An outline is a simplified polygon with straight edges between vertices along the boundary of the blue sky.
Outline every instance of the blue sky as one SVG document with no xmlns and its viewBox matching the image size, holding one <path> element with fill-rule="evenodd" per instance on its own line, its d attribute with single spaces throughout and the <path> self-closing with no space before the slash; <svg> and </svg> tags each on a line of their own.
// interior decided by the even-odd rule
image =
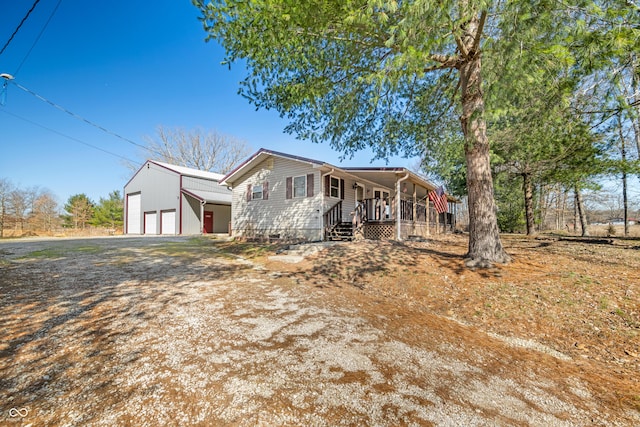
<svg viewBox="0 0 640 427">
<path fill-rule="evenodd" d="M 205 33 L 198 19 L 198 11 L 189 0 L 130 1 L 41 0 L 0 58 L 0 72 L 13 75 L 16 83 L 80 116 L 132 141 L 143 144 L 145 136 L 155 136 L 157 126 L 212 130 L 244 140 L 254 151 L 262 147 L 348 166 L 386 165 L 384 161 L 371 162 L 372 152 L 361 152 L 341 163 L 339 154 L 328 146 L 298 140 L 282 132 L 287 123 L 272 111 L 258 110 L 237 94 L 238 84 L 245 74 L 240 64 L 230 69 L 220 64 L 225 53 L 214 42 L 204 43 Z M 36 186 L 51 190 L 63 205 L 72 194 L 85 193 L 96 202 L 114 190 L 121 190 L 132 174 L 123 164 L 123 160 L 100 149 L 143 163 L 144 155 L 140 148 L 76 119 L 10 83 L 0 107 L 0 176 L 23 188 Z M 0 17 L 0 48 L 4 45 L 31 6 L 33 1 L 13 1 L 4 3 Z M 389 160 L 389 166 L 413 166 L 415 159 L 394 158 Z M 35 46 L 36 39 L 59 2 L 59 6 Z"/>
</svg>

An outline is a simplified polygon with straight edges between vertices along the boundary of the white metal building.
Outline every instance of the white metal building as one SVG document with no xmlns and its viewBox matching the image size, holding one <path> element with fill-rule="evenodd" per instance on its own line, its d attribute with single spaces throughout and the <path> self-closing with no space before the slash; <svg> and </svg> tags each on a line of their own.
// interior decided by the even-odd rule
<svg viewBox="0 0 640 427">
<path fill-rule="evenodd" d="M 223 175 L 169 164 L 157 161 L 148 160 L 134 175 L 124 187 L 125 203 L 125 234 L 142 234 L 189 235 L 205 233 L 228 233 L 231 219 L 231 208 L 232 192 L 226 187 L 218 184 Z"/>
</svg>

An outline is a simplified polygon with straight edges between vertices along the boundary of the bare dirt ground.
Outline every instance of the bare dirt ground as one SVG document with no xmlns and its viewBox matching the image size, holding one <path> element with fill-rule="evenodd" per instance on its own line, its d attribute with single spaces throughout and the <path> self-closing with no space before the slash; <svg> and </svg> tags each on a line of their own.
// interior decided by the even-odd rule
<svg viewBox="0 0 640 427">
<path fill-rule="evenodd" d="M 640 241 L 616 240 L 611 244 L 580 243 L 547 236 L 538 239 L 504 236 L 514 263 L 491 270 L 464 270 L 465 237 L 447 236 L 429 241 L 400 244 L 388 242 L 358 242 L 333 245 L 293 265 L 273 256 L 278 248 L 196 238 L 130 238 L 27 240 L 0 241 L 0 425 L 65 426 L 88 425 L 187 425 L 272 426 L 523 425 L 542 426 L 607 425 L 640 426 Z"/>
</svg>

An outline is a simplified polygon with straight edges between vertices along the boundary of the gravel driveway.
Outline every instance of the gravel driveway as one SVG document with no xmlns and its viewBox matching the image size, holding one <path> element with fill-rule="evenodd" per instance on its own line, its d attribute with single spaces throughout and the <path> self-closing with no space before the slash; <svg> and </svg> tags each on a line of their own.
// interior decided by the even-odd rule
<svg viewBox="0 0 640 427">
<path fill-rule="evenodd" d="M 425 313 L 419 328 L 403 323 L 404 312 L 385 308 L 384 303 L 355 304 L 345 291 L 308 286 L 283 273 L 219 251 L 214 240 L 177 237 L 132 238 L 112 237 L 100 239 L 0 241 L 0 424 L 44 426 L 117 425 L 153 426 L 170 425 L 295 426 L 407 425 L 478 426 L 513 425 L 560 426 L 589 425 L 640 425 L 638 412 L 607 407 L 578 376 L 558 376 L 555 367 L 567 362 L 533 350 L 514 350 L 501 341 L 454 322 L 441 326 Z M 452 332 L 469 340 L 451 339 Z"/>
</svg>

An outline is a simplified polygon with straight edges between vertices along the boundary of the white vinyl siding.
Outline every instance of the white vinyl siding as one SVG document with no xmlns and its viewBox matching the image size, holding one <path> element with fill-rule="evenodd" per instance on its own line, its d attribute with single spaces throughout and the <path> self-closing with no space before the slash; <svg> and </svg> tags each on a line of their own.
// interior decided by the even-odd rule
<svg viewBox="0 0 640 427">
<path fill-rule="evenodd" d="M 321 240 L 323 236 L 322 216 L 323 212 L 323 198 L 320 189 L 320 172 L 311 164 L 300 161 L 275 157 L 265 160 L 246 172 L 234 185 L 233 191 L 232 214 L 232 234 L 236 236 L 266 236 L 278 234 L 282 237 L 301 238 L 312 240 Z M 260 183 L 268 183 L 268 198 L 264 197 L 260 202 L 247 199 L 249 185 L 253 186 Z M 304 186 L 302 190 L 304 197 L 287 198 L 287 178 L 291 183 L 291 196 L 293 196 L 293 177 L 304 177 Z M 313 194 L 307 198 L 307 188 L 311 189 L 313 185 Z M 308 176 L 312 177 L 312 182 L 308 182 Z"/>
</svg>

